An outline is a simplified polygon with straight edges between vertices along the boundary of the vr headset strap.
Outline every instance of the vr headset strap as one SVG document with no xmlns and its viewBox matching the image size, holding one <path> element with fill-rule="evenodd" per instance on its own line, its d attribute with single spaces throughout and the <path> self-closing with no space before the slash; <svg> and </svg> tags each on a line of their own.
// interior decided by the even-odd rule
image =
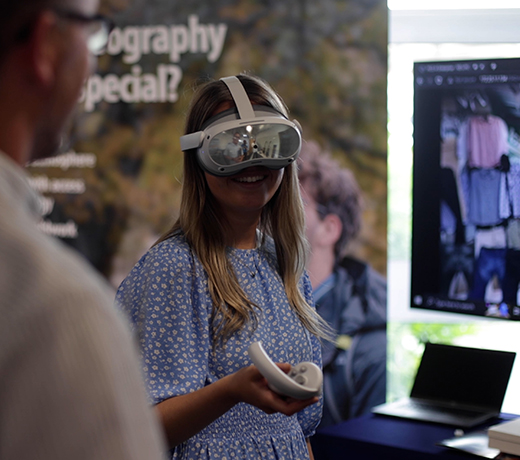
<svg viewBox="0 0 520 460">
<path fill-rule="evenodd" d="M 230 76 L 219 79 L 226 84 L 237 107 L 240 119 L 255 119 L 255 114 L 248 96 L 242 84 L 239 79 L 235 76 Z"/>
</svg>

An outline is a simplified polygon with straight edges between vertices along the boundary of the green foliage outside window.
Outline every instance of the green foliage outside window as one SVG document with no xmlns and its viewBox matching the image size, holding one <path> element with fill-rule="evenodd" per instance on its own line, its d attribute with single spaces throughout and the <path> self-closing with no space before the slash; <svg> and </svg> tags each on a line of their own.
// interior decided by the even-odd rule
<svg viewBox="0 0 520 460">
<path fill-rule="evenodd" d="M 479 334 L 480 328 L 479 324 L 451 323 L 405 323 L 389 322 L 388 326 L 387 393 L 387 401 L 392 401 L 409 395 L 415 374 L 423 352 L 425 343 L 430 342 L 456 345 L 460 337 Z"/>
</svg>

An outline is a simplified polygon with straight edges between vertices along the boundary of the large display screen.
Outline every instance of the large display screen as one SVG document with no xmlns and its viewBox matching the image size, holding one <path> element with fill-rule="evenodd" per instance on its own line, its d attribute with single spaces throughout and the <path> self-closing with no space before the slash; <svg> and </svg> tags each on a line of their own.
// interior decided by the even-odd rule
<svg viewBox="0 0 520 460">
<path fill-rule="evenodd" d="M 520 59 L 510 59 L 483 59 L 463 61 L 419 62 L 414 63 L 414 143 L 411 307 L 516 320 L 520 318 Z"/>
</svg>

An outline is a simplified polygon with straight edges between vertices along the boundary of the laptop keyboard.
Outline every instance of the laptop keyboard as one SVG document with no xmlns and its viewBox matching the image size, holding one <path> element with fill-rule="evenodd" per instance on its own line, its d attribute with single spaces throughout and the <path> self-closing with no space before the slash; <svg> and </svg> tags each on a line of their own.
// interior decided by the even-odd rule
<svg viewBox="0 0 520 460">
<path fill-rule="evenodd" d="M 430 411 L 438 413 L 440 412 L 448 414 L 452 414 L 460 416 L 471 417 L 482 415 L 481 411 L 465 409 L 449 407 L 442 407 L 425 402 L 413 401 L 409 401 L 412 407 L 420 409 L 424 411 Z"/>
</svg>

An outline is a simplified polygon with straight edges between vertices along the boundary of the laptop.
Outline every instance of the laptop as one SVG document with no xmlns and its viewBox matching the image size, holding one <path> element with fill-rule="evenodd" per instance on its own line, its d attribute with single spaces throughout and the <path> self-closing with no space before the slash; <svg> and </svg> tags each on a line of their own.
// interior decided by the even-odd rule
<svg viewBox="0 0 520 460">
<path fill-rule="evenodd" d="M 512 352 L 490 350 L 441 344 L 427 343 L 416 374 L 410 397 L 376 406 L 372 409 L 372 413 L 451 425 L 463 428 L 472 427 L 499 415 L 511 373 L 516 353 Z"/>
</svg>

